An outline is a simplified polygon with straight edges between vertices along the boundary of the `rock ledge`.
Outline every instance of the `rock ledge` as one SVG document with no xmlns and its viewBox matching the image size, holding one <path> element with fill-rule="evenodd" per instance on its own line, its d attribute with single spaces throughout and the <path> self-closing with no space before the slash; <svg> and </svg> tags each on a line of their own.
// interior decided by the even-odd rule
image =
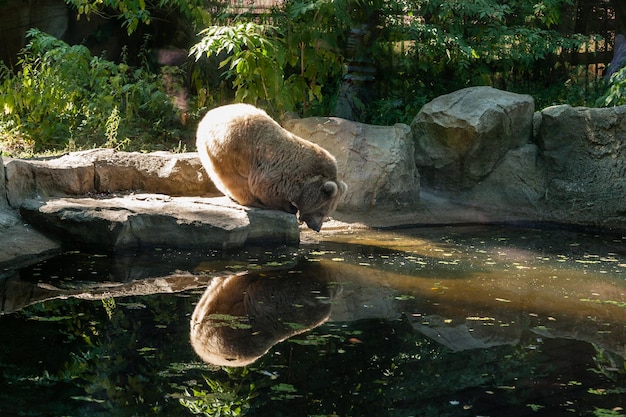
<svg viewBox="0 0 626 417">
<path fill-rule="evenodd" d="M 279 211 L 254 209 L 237 205 L 226 198 L 174 197 L 161 194 L 131 194 L 120 196 L 116 195 L 108 198 L 85 198 L 65 197 L 42 200 L 25 200 L 20 209 L 21 217 L 34 227 L 49 235 L 56 236 L 67 245 L 105 250 L 138 249 L 148 247 L 205 248 L 209 249 L 236 248 L 251 244 L 269 243 L 274 244 L 297 244 L 299 240 L 299 226 L 295 216 Z"/>
</svg>

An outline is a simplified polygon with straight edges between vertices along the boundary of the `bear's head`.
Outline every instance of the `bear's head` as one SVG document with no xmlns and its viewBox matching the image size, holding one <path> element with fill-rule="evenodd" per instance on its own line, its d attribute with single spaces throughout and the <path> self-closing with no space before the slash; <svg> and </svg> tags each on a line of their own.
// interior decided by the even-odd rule
<svg viewBox="0 0 626 417">
<path fill-rule="evenodd" d="M 324 221 L 336 208 L 343 198 L 347 190 L 347 186 L 343 181 L 322 180 L 316 179 L 307 183 L 297 201 L 291 203 L 299 210 L 299 222 L 305 222 L 310 229 L 319 232 Z"/>
</svg>

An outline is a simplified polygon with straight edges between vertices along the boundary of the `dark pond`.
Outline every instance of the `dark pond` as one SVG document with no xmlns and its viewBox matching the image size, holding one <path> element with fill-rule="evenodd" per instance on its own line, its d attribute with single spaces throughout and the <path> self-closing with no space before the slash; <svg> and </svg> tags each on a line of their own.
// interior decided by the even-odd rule
<svg viewBox="0 0 626 417">
<path fill-rule="evenodd" d="M 0 416 L 189 416 L 194 414 L 218 416 L 626 416 L 626 236 L 598 235 L 572 231 L 487 227 L 453 227 L 319 235 L 319 242 L 302 244 L 297 248 L 257 248 L 236 252 L 189 253 L 184 251 L 160 250 L 124 255 L 70 252 L 18 271 L 0 271 Z"/>
</svg>

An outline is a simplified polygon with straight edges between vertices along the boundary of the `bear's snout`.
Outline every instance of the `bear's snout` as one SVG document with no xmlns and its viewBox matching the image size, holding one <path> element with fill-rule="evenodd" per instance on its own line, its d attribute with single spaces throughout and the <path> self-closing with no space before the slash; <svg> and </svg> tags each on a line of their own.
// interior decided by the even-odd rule
<svg viewBox="0 0 626 417">
<path fill-rule="evenodd" d="M 300 222 L 305 222 L 309 228 L 317 232 L 320 232 L 324 220 L 324 216 L 313 214 L 308 214 L 302 215 L 301 213 L 299 218 Z"/>
</svg>

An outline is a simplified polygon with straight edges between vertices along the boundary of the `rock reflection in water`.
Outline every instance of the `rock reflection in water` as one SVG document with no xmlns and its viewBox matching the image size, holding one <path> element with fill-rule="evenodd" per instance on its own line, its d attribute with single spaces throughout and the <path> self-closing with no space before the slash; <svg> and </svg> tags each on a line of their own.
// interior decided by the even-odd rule
<svg viewBox="0 0 626 417">
<path fill-rule="evenodd" d="M 318 264 L 311 264 L 304 268 L 300 267 L 293 271 L 284 271 L 257 272 L 225 277 L 214 278 L 202 296 L 192 315 L 190 337 L 192 345 L 199 356 L 206 362 L 221 366 L 243 366 L 253 362 L 266 353 L 273 345 L 294 335 L 304 332 L 320 325 L 328 319 L 331 308 L 331 302 L 337 292 L 337 287 L 331 282 L 328 269 Z"/>
<path fill-rule="evenodd" d="M 20 270 L 5 272 L 0 271 L 0 315 L 16 312 L 30 305 L 48 300 L 74 298 L 89 300 L 97 300 L 106 298 L 181 292 L 206 287 L 214 276 L 229 276 L 234 273 L 226 267 L 230 264 L 242 269 L 248 266 L 259 267 L 256 263 L 263 253 L 257 248 L 232 252 L 211 251 L 207 252 L 193 252 L 158 249 L 140 252 L 96 254 L 75 252 L 69 252 Z M 273 248 L 272 256 L 286 266 L 293 266 L 296 262 L 294 253 L 298 250 L 289 247 Z"/>
<path fill-rule="evenodd" d="M 626 353 L 626 336 L 624 307 L 615 303 L 624 302 L 623 284 L 608 277 L 589 279 L 589 271 L 572 269 L 565 265 L 558 273 L 567 277 L 563 280 L 554 279 L 556 270 L 547 271 L 538 267 L 514 276 L 508 275 L 496 264 L 486 269 L 478 263 L 461 270 L 448 268 L 440 264 L 428 264 L 422 275 L 418 269 L 407 273 L 389 270 L 375 265 L 357 265 L 330 252 L 326 256 L 310 255 L 288 271 L 268 271 L 214 279 L 196 307 L 191 322 L 191 341 L 197 353 L 206 361 L 215 365 L 242 366 L 251 363 L 266 353 L 274 344 L 327 322 L 348 322 L 366 319 L 397 319 L 403 317 L 415 330 L 455 351 L 517 344 L 529 330 L 538 337 L 574 339 L 589 343 L 621 356 Z M 594 293 L 597 300 L 615 300 L 615 302 L 594 302 L 585 298 Z"/>
<path fill-rule="evenodd" d="M 374 233 L 365 247 L 362 240 L 348 243 L 349 237 L 333 236 L 337 243 L 323 242 L 317 260 L 342 287 L 342 295 L 335 300 L 329 321 L 351 321 L 368 318 L 393 319 L 403 317 L 419 332 L 455 351 L 519 343 L 522 335 L 529 331 L 541 338 L 568 338 L 586 342 L 622 357 L 626 356 L 626 280 L 626 256 L 623 237 L 602 239 L 555 232 L 457 228 L 447 237 L 444 232 L 436 239 L 423 240 L 429 231 L 421 230 L 414 236 L 410 234 Z M 351 259 L 354 253 L 364 254 Z"/>
<path fill-rule="evenodd" d="M 527 230 L 456 228 L 393 232 L 361 232 L 348 235 L 332 234 L 315 244 L 303 244 L 299 249 L 285 248 L 280 252 L 195 253 L 160 251 L 122 256 L 94 256 L 70 254 L 0 277 L 0 316 L 18 311 L 26 306 L 50 299 L 79 298 L 89 300 L 191 291 L 209 286 L 193 314 L 191 339 L 200 356 L 213 363 L 233 366 L 252 362 L 278 342 L 328 321 L 345 322 L 367 319 L 396 319 L 402 317 L 417 331 L 456 351 L 518 343 L 530 331 L 539 338 L 555 337 L 579 340 L 624 357 L 626 353 L 626 249 L 624 236 L 602 238 Z M 245 269 L 259 271 L 234 274 Z"/>
</svg>

